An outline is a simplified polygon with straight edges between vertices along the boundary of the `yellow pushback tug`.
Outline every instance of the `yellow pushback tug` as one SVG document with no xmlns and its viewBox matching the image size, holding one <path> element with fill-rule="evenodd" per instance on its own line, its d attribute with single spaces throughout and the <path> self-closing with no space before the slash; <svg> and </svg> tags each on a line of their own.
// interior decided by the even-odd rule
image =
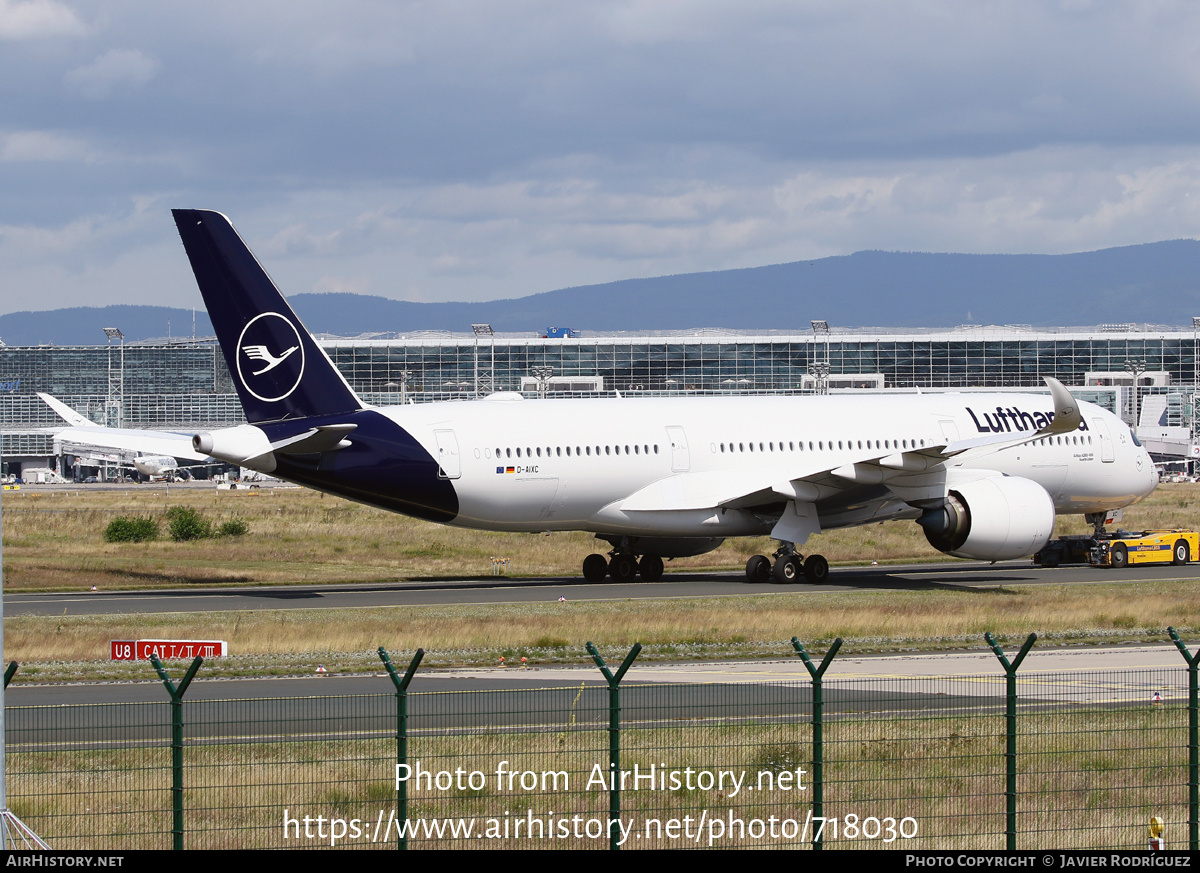
<svg viewBox="0 0 1200 873">
<path fill-rule="evenodd" d="M 1110 534 L 1064 536 L 1051 541 L 1033 557 L 1034 563 L 1046 567 L 1055 567 L 1061 564 L 1088 563 L 1097 566 L 1109 566 L 1119 568 L 1140 564 L 1170 564 L 1181 565 L 1200 560 L 1200 534 L 1192 530 L 1180 529 L 1133 532 L 1118 529 Z"/>
</svg>

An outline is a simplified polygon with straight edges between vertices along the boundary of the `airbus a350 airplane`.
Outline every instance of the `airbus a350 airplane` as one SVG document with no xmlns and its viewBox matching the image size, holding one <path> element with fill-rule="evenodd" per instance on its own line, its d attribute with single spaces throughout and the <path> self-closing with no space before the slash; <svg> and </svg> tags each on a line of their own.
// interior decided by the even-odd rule
<svg viewBox="0 0 1200 873">
<path fill-rule="evenodd" d="M 247 417 L 249 424 L 193 435 L 191 451 L 379 507 L 461 527 L 509 531 L 584 530 L 611 544 L 609 556 L 590 554 L 582 564 L 587 579 L 657 580 L 665 558 L 699 554 L 715 548 L 727 537 L 768 534 L 780 544 L 772 560 L 756 555 L 747 566 L 748 581 L 826 580 L 830 568 L 823 556 L 798 552 L 813 533 L 888 519 L 916 519 L 933 547 L 955 556 L 995 561 L 1031 555 L 1049 540 L 1057 513 L 1101 514 L 1140 500 L 1157 486 L 1157 471 L 1128 426 L 1105 410 L 1075 400 L 1060 383 L 1047 378 L 1051 394 L 970 394 L 526 400 L 511 392 L 474 400 L 374 408 L 362 402 L 310 336 L 225 216 L 211 211 L 175 210 L 174 217 Z"/>
</svg>

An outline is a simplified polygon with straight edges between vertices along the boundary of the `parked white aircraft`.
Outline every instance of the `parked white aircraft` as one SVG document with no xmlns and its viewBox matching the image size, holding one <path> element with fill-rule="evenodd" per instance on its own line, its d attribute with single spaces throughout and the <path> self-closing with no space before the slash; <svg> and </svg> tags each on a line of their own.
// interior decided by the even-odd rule
<svg viewBox="0 0 1200 873">
<path fill-rule="evenodd" d="M 509 392 L 482 399 L 376 408 L 362 402 L 313 340 L 224 215 L 211 211 L 175 210 L 174 217 L 250 424 L 194 435 L 192 451 L 382 508 L 463 527 L 510 531 L 585 530 L 612 545 L 607 557 L 593 553 L 582 564 L 587 579 L 658 580 L 665 558 L 709 552 L 729 536 L 769 535 L 780 543 L 773 560 L 755 555 L 746 570 L 748 580 L 826 580 L 830 567 L 822 556 L 798 552 L 813 533 L 890 519 L 916 519 L 935 548 L 952 555 L 994 561 L 1031 555 L 1049 540 L 1057 513 L 1098 514 L 1139 501 L 1157 486 L 1156 468 L 1127 425 L 1103 409 L 1076 401 L 1060 383 L 1047 378 L 1050 394 L 962 394 L 527 400 Z"/>
<path fill-rule="evenodd" d="M 97 424 L 51 395 L 39 392 L 38 396 L 71 426 L 55 430 L 55 435 L 62 443 L 82 448 L 93 447 L 115 449 L 119 454 L 117 463 L 122 466 L 131 466 L 149 479 L 175 478 L 187 467 L 204 466 L 212 460 L 191 448 L 190 435 L 130 429 L 109 428 Z M 203 462 L 180 467 L 177 458 Z M 144 454 L 156 451 L 164 454 Z"/>
<path fill-rule="evenodd" d="M 185 468 L 180 466 L 174 457 L 158 455 L 141 455 L 131 459 L 131 463 L 138 472 L 152 481 L 156 479 L 172 479 L 180 475 Z"/>
</svg>

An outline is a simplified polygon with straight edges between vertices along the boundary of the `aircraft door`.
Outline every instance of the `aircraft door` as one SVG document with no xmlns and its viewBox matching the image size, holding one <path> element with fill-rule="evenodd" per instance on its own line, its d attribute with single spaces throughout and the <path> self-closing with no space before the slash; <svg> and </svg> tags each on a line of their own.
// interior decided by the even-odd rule
<svg viewBox="0 0 1200 873">
<path fill-rule="evenodd" d="M 672 472 L 687 472 L 690 468 L 690 455 L 686 435 L 683 428 L 679 426 L 668 426 L 666 429 L 671 448 Z"/>
<path fill-rule="evenodd" d="M 1105 420 L 1099 416 L 1091 420 L 1093 428 L 1100 443 L 1101 449 L 1101 460 L 1105 463 L 1112 463 L 1114 460 L 1114 451 L 1111 436 Z"/>
<path fill-rule="evenodd" d="M 458 479 L 461 475 L 461 464 L 459 450 L 456 436 L 453 430 L 443 429 L 434 431 L 438 449 L 438 461 L 440 469 L 440 477 L 450 479 Z"/>
</svg>

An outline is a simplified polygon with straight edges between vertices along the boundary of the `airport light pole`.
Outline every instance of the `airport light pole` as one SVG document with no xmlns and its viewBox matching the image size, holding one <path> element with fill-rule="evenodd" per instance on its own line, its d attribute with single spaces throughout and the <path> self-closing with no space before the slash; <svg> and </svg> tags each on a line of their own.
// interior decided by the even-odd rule
<svg viewBox="0 0 1200 873">
<path fill-rule="evenodd" d="M 533 367 L 530 372 L 537 379 L 538 387 L 538 395 L 539 399 L 545 399 L 548 382 L 553 375 L 553 368 L 546 366 Z"/>
<path fill-rule="evenodd" d="M 1189 464 L 1191 473 L 1196 474 L 1196 459 L 1192 455 L 1192 446 L 1197 445 L 1200 427 L 1200 412 L 1197 408 L 1197 404 L 1200 400 L 1200 340 L 1200 316 L 1192 316 L 1193 338 L 1193 382 L 1191 392 L 1191 412 L 1189 450 Z"/>
<path fill-rule="evenodd" d="M 489 392 L 494 391 L 494 331 L 491 324 L 485 323 L 472 324 L 472 329 L 475 336 L 474 349 L 474 376 L 475 394 L 477 398 L 483 396 L 482 390 L 485 386 Z M 482 335 L 488 337 L 491 348 L 491 365 L 486 374 L 486 385 L 481 379 L 481 374 L 479 368 L 479 339 Z"/>
<path fill-rule="evenodd" d="M 1131 374 L 1133 383 L 1132 388 L 1132 425 L 1135 433 L 1138 426 L 1138 382 L 1140 375 L 1148 369 L 1144 359 L 1130 359 L 1125 362 L 1124 367 L 1125 371 Z"/>
<path fill-rule="evenodd" d="M 401 405 L 405 405 L 407 402 L 407 390 L 408 384 L 412 377 L 413 373 L 409 370 L 402 370 L 399 374 L 400 378 L 401 396 Z"/>
<path fill-rule="evenodd" d="M 1195 388 L 1200 382 L 1200 347 L 1197 343 L 1198 335 L 1200 331 L 1200 316 L 1192 316 L 1193 340 L 1193 387 Z"/>
<path fill-rule="evenodd" d="M 824 355 L 809 366 L 809 371 L 818 381 L 818 393 L 828 394 L 828 377 L 831 371 L 830 364 L 830 326 L 826 320 L 810 320 L 814 336 L 814 351 L 819 350 L 822 336 L 824 340 Z"/>
<path fill-rule="evenodd" d="M 400 382 L 388 381 L 384 386 L 385 391 L 392 394 L 396 389 L 400 390 L 401 397 L 400 402 L 404 406 L 407 402 L 407 386 L 412 376 L 412 371 L 406 370 L 399 371 Z"/>
<path fill-rule="evenodd" d="M 122 427 L 124 352 L 124 336 L 121 330 L 115 327 L 107 327 L 102 329 L 107 337 L 108 347 L 108 393 L 106 415 L 106 420 L 109 427 Z M 119 339 L 119 371 L 114 375 L 111 353 L 113 339 Z"/>
<path fill-rule="evenodd" d="M 828 393 L 828 387 L 827 382 L 830 372 L 830 368 L 828 362 L 815 362 L 809 366 L 808 370 L 809 374 L 813 377 L 816 383 L 818 393 L 824 394 Z"/>
</svg>

